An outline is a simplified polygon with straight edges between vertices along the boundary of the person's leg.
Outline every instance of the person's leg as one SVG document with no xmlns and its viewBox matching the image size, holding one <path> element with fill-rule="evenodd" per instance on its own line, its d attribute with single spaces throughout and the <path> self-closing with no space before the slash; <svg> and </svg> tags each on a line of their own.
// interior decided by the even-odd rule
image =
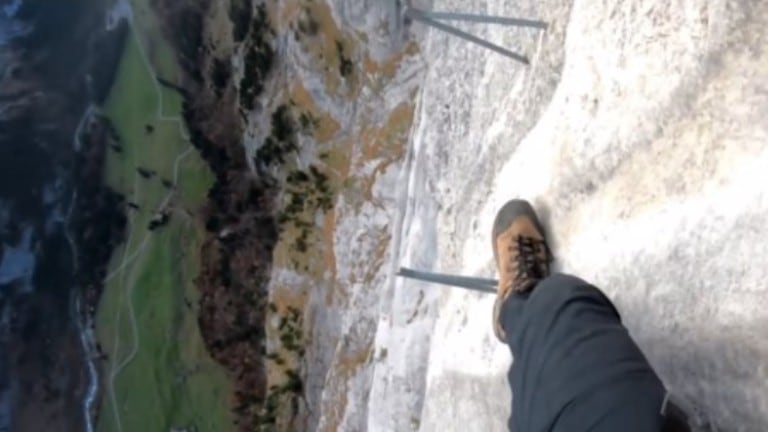
<svg viewBox="0 0 768 432">
<path fill-rule="evenodd" d="M 561 431 L 566 432 L 609 431 L 661 431 L 664 420 L 661 413 L 666 393 L 662 384 L 622 324 L 619 316 L 612 304 L 598 289 L 574 277 L 562 275 L 550 276 L 552 256 L 543 228 L 532 206 L 527 201 L 511 200 L 500 209 L 494 223 L 491 240 L 499 277 L 493 316 L 494 332 L 499 340 L 509 345 L 514 358 L 509 376 L 513 397 L 510 429 L 515 432 Z"/>
<path fill-rule="evenodd" d="M 513 364 L 508 375 L 513 395 L 512 414 L 509 422 L 510 430 L 516 432 L 539 431 L 660 431 L 664 420 L 661 411 L 666 392 L 661 382 L 622 324 L 616 309 L 601 291 L 577 278 L 564 275 L 554 275 L 542 280 L 528 291 L 510 295 L 502 302 L 499 320 L 513 355 Z"/>
</svg>

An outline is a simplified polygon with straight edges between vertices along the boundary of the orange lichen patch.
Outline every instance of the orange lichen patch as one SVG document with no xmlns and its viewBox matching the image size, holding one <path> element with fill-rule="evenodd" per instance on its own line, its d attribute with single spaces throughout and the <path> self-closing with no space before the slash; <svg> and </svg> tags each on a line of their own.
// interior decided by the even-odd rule
<svg viewBox="0 0 768 432">
<path fill-rule="evenodd" d="M 373 341 L 371 341 L 365 346 L 360 349 L 347 352 L 343 352 L 334 360 L 334 369 L 336 374 L 333 378 L 336 387 L 340 394 L 346 395 L 349 379 L 363 366 L 372 360 L 374 351 Z M 343 397 L 333 401 L 331 406 L 326 406 L 326 414 L 327 422 L 324 426 L 323 431 L 334 432 L 340 430 L 340 424 L 347 407 L 347 398 Z"/>
<path fill-rule="evenodd" d="M 301 12 L 301 1 L 297 0 L 283 0 L 279 2 L 275 2 L 280 9 L 276 14 L 277 18 L 276 23 L 278 30 L 283 30 L 289 27 L 289 25 L 299 17 Z"/>
<path fill-rule="evenodd" d="M 371 57 L 369 52 L 363 59 L 363 71 L 368 75 L 374 75 L 379 73 L 380 69 L 380 63 L 375 61 Z"/>
<path fill-rule="evenodd" d="M 373 341 L 369 341 L 365 346 L 359 349 L 346 352 L 341 352 L 334 362 L 334 369 L 337 373 L 337 376 L 345 382 L 363 366 L 367 364 L 373 358 L 374 346 Z"/>
<path fill-rule="evenodd" d="M 362 270 L 360 277 L 360 283 L 370 285 L 373 281 L 379 270 L 386 260 L 391 240 L 391 236 L 388 225 L 373 227 L 363 238 L 357 239 L 370 245 L 374 245 L 373 248 L 367 249 L 365 265 L 358 270 Z"/>
<path fill-rule="evenodd" d="M 315 115 L 318 120 L 317 126 L 315 128 L 315 140 L 317 140 L 318 144 L 324 144 L 334 138 L 341 128 L 341 125 L 329 114 L 324 112 L 319 114 L 315 113 Z"/>
<path fill-rule="evenodd" d="M 404 47 L 404 48 L 388 59 L 384 61 L 378 62 L 371 58 L 370 54 L 367 54 L 363 60 L 363 70 L 368 75 L 381 75 L 388 79 L 393 79 L 400 64 L 405 57 L 415 55 L 419 52 L 419 47 L 415 41 L 409 41 Z"/>
<path fill-rule="evenodd" d="M 306 304 L 308 296 L 306 291 L 283 287 L 273 287 L 270 298 L 270 302 L 274 304 L 278 314 L 284 314 L 290 306 L 291 307 L 302 309 Z"/>
<path fill-rule="evenodd" d="M 282 8 L 283 19 L 290 22 L 294 30 L 294 35 L 299 42 L 303 50 L 311 56 L 323 79 L 327 93 L 332 96 L 337 96 L 344 83 L 349 91 L 345 96 L 349 99 L 354 98 L 359 93 L 360 83 L 354 71 L 344 79 L 341 75 L 340 68 L 342 55 L 348 59 L 352 59 L 356 48 L 353 38 L 346 32 L 341 30 L 334 19 L 331 8 L 325 0 L 304 1 L 297 9 L 293 5 Z M 312 27 L 312 32 L 306 29 Z"/>
<path fill-rule="evenodd" d="M 389 249 L 391 242 L 391 235 L 388 224 L 383 226 L 374 228 L 369 232 L 354 239 L 355 242 L 376 245 L 373 249 L 366 253 L 366 259 L 364 264 L 355 268 L 355 271 L 345 276 L 344 282 L 338 281 L 329 287 L 325 294 L 325 302 L 327 306 L 334 306 L 343 307 L 348 305 L 352 295 L 347 287 L 360 283 L 368 285 L 372 284 L 382 265 L 384 265 L 388 257 Z"/>
<path fill-rule="evenodd" d="M 407 140 L 407 133 L 413 120 L 414 105 L 403 103 L 393 110 L 383 125 L 376 127 L 364 127 L 358 139 L 349 138 L 337 143 L 325 160 L 326 165 L 337 177 L 342 185 L 353 179 L 354 189 L 359 190 L 364 201 L 373 201 L 373 187 L 377 179 L 390 165 L 399 161 L 404 157 Z M 373 232 L 373 238 L 366 240 L 376 243 L 376 251 L 364 273 L 363 281 L 370 282 L 386 258 L 391 238 L 388 227 Z M 334 211 L 333 216 L 327 215 L 323 229 L 323 240 L 326 257 L 325 269 L 333 272 L 335 282 L 336 274 L 336 262 L 334 238 L 333 236 L 336 224 L 336 215 Z M 326 292 L 325 301 L 327 305 L 342 304 L 348 301 L 348 294 L 343 284 L 335 284 Z M 353 161 L 351 155 L 357 153 L 354 164 L 358 170 L 366 163 L 377 160 L 377 164 L 372 173 L 365 176 L 355 176 L 352 171 Z M 346 283 L 351 284 L 356 282 L 352 276 Z M 352 152 L 356 145 L 360 147 L 358 152 Z"/>
<path fill-rule="evenodd" d="M 354 274 L 351 274 L 345 283 L 335 283 L 327 290 L 324 298 L 326 306 L 336 306 L 341 307 L 349 304 L 350 297 L 350 293 L 347 287 L 356 283 L 356 278 Z"/>
<path fill-rule="evenodd" d="M 230 55 L 234 44 L 232 37 L 232 22 L 229 17 L 227 8 L 228 2 L 215 2 L 211 5 L 211 9 L 207 17 L 209 22 L 206 27 L 208 31 L 210 39 L 213 43 L 209 47 L 215 55 Z"/>
<path fill-rule="evenodd" d="M 316 105 L 314 99 L 306 88 L 303 83 L 299 81 L 292 86 L 290 93 L 290 98 L 294 103 L 300 107 L 307 109 L 313 110 L 318 110 Z"/>
<path fill-rule="evenodd" d="M 329 114 L 324 113 L 316 116 L 318 123 L 314 132 L 314 136 L 317 142 L 321 144 L 329 142 L 337 134 L 341 127 L 339 123 Z"/>
<path fill-rule="evenodd" d="M 356 170 L 360 170 L 364 165 L 373 161 L 379 161 L 371 174 L 357 178 L 363 197 L 367 200 L 373 200 L 373 194 L 372 189 L 378 176 L 387 170 L 390 165 L 404 158 L 408 136 L 408 132 L 412 123 L 414 114 L 414 105 L 403 103 L 393 110 L 385 123 L 381 126 L 364 128 L 361 134 L 361 150 L 354 164 Z"/>
<path fill-rule="evenodd" d="M 338 66 L 338 52 L 336 42 L 343 39 L 343 35 L 336 23 L 334 19 L 330 8 L 326 2 L 322 1 L 316 1 L 308 2 L 304 9 L 303 16 L 313 21 L 319 30 L 315 35 L 302 35 L 302 44 L 307 50 L 311 54 L 318 60 L 318 64 L 325 64 L 328 69 Z M 334 87 L 338 87 L 338 82 L 336 82 Z"/>
<path fill-rule="evenodd" d="M 414 114 L 414 105 L 409 103 L 402 103 L 391 112 L 386 122 L 381 126 L 368 128 L 362 132 L 361 139 L 362 144 L 361 149 L 361 157 L 357 164 L 360 166 L 368 161 L 379 158 L 383 158 L 389 160 L 400 160 L 404 155 L 405 147 L 404 145 L 407 139 L 407 133 L 412 123 Z"/>
<path fill-rule="evenodd" d="M 337 260 L 334 234 L 335 234 L 337 216 L 334 208 L 326 214 L 324 222 L 322 235 L 323 240 L 325 263 L 325 269 L 330 272 L 329 286 L 325 294 L 325 303 L 328 307 L 332 305 L 335 297 L 335 293 L 340 290 L 337 278 Z"/>
<path fill-rule="evenodd" d="M 315 19 L 319 23 L 322 30 L 321 35 L 323 42 L 324 49 L 327 51 L 334 51 L 336 47 L 335 44 L 337 40 L 343 39 L 343 35 L 335 21 L 330 7 L 326 1 L 322 0 L 318 1 L 307 2 L 307 13 Z"/>
<path fill-rule="evenodd" d="M 329 407 L 325 413 L 327 420 L 326 424 L 324 425 L 323 432 L 336 432 L 340 430 L 340 425 L 343 415 L 347 408 L 347 397 L 341 397 L 333 405 Z M 338 391 L 342 394 L 346 394 L 347 390 L 347 386 L 346 383 L 342 383 Z"/>
<path fill-rule="evenodd" d="M 273 266 L 280 268 L 288 268 L 291 263 L 290 257 L 291 257 L 290 251 L 284 234 L 283 234 L 277 244 L 273 251 Z"/>
<path fill-rule="evenodd" d="M 370 341 L 366 346 L 361 349 L 342 354 L 336 361 L 336 369 L 347 376 L 351 376 L 355 372 L 361 367 L 368 363 L 372 359 L 373 353 L 373 341 Z"/>
<path fill-rule="evenodd" d="M 324 162 L 330 173 L 333 181 L 337 189 L 341 189 L 345 181 L 350 177 L 352 165 L 352 155 L 356 139 L 351 136 L 340 141 L 336 142 L 330 150 L 325 152 Z"/>
<path fill-rule="evenodd" d="M 341 128 L 339 123 L 327 112 L 320 109 L 316 104 L 313 97 L 306 88 L 303 83 L 299 81 L 292 86 L 290 93 L 290 100 L 297 106 L 299 113 L 309 113 L 316 122 L 313 133 L 315 139 L 318 144 L 322 144 L 327 143 L 333 139 Z"/>
<path fill-rule="evenodd" d="M 380 229 L 375 237 L 375 242 L 376 246 L 371 258 L 371 264 L 367 270 L 365 277 L 365 282 L 372 282 L 379 269 L 385 262 L 389 248 L 391 237 L 388 226 L 385 226 Z"/>
</svg>

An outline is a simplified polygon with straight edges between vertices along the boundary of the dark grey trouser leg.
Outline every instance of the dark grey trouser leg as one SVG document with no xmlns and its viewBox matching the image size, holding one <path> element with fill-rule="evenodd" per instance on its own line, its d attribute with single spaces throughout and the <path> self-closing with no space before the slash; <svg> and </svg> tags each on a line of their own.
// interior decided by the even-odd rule
<svg viewBox="0 0 768 432">
<path fill-rule="evenodd" d="M 517 432 L 559 431 L 566 432 L 604 431 L 617 432 L 656 432 L 662 430 L 663 417 L 660 413 L 666 392 L 660 380 L 628 333 L 613 305 L 600 290 L 575 277 L 558 274 L 541 281 L 533 291 L 525 295 L 513 295 L 503 304 L 500 318 L 514 359 L 509 375 L 513 395 L 512 414 L 509 423 L 510 431 Z"/>
</svg>

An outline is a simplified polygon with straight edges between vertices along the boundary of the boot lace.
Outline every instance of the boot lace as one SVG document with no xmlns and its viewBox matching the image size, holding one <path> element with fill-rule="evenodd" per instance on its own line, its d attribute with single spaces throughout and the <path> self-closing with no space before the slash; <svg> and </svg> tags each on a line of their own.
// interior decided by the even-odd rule
<svg viewBox="0 0 768 432">
<path fill-rule="evenodd" d="M 543 279 L 548 271 L 550 258 L 551 254 L 545 241 L 525 236 L 517 236 L 514 242 L 510 244 L 509 251 L 512 252 L 511 257 L 511 261 L 507 270 L 511 273 L 515 270 L 515 281 L 524 281 L 532 279 Z"/>
</svg>

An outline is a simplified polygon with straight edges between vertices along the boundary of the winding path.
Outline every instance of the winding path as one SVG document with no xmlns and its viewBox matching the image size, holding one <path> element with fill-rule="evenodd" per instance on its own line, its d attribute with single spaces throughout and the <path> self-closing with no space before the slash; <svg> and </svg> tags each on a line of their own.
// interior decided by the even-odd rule
<svg viewBox="0 0 768 432">
<path fill-rule="evenodd" d="M 105 283 L 118 276 L 123 277 L 119 287 L 123 292 L 120 298 L 120 303 L 116 320 L 114 344 L 112 359 L 117 359 L 117 354 L 120 342 L 119 331 L 119 324 L 123 307 L 123 301 L 127 298 L 129 317 L 131 322 L 133 345 L 129 353 L 117 365 L 113 362 L 113 367 L 109 373 L 108 388 L 111 403 L 118 431 L 122 432 L 122 425 L 118 403 L 114 388 L 114 383 L 117 377 L 134 359 L 140 347 L 140 339 L 132 296 L 134 284 L 130 282 L 126 283 L 126 278 L 130 276 L 125 274 L 125 270 L 139 257 L 143 254 L 150 240 L 150 234 L 146 233 L 134 251 L 129 254 L 130 247 L 134 236 L 134 222 L 129 218 L 129 234 L 120 264 L 105 278 Z M 128 18 L 130 23 L 131 31 L 146 69 L 151 74 L 157 97 L 157 108 L 156 117 L 158 121 L 177 123 L 180 136 L 189 143 L 189 136 L 185 128 L 183 119 L 179 116 L 164 115 L 164 106 L 163 93 L 156 72 L 147 55 L 139 36 L 133 18 L 132 10 Z M 173 183 L 178 185 L 179 165 L 193 150 L 191 144 L 184 151 L 177 155 L 174 161 L 173 178 Z M 175 193 L 172 189 L 160 203 L 159 208 L 165 207 Z M 137 177 L 134 173 L 134 194 L 138 193 Z M 92 428 L 88 428 L 88 432 L 92 432 Z"/>
</svg>

